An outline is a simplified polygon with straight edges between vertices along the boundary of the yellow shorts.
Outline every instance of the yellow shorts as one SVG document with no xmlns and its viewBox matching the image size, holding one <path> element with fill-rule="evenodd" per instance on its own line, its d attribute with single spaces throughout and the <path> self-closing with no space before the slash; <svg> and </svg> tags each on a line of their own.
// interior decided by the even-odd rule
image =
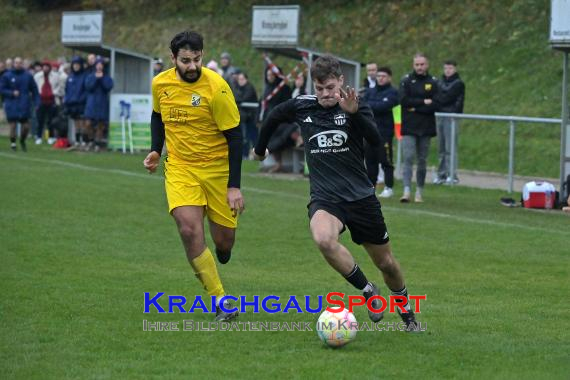
<svg viewBox="0 0 570 380">
<path fill-rule="evenodd" d="M 232 228 L 237 228 L 237 215 L 234 217 L 230 208 L 227 202 L 227 186 L 229 171 L 227 160 L 201 168 L 182 163 L 178 163 L 168 162 L 168 159 L 164 161 L 165 179 L 165 187 L 170 213 L 175 207 L 186 206 L 204 206 L 209 220 L 220 225 Z"/>
</svg>

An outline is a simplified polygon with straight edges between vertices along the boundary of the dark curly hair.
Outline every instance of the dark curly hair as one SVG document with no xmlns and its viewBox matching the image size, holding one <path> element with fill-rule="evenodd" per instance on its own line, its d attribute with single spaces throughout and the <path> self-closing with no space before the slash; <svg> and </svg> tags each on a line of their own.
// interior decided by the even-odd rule
<svg viewBox="0 0 570 380">
<path fill-rule="evenodd" d="M 198 33 L 194 31 L 185 31 L 179 33 L 171 40 L 170 47 L 172 53 L 176 58 L 180 49 L 188 49 L 192 51 L 203 51 L 203 37 Z"/>
</svg>

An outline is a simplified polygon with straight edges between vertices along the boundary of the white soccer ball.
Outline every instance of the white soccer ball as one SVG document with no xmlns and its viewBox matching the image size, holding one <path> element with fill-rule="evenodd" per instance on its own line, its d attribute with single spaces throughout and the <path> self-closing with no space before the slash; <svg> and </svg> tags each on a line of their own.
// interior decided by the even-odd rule
<svg viewBox="0 0 570 380">
<path fill-rule="evenodd" d="M 318 319 L 316 328 L 319 338 L 326 344 L 331 347 L 340 347 L 345 345 L 352 341 L 356 337 L 357 329 L 357 322 L 354 315 L 346 309 L 344 309 L 340 312 L 334 313 L 325 310 Z"/>
</svg>

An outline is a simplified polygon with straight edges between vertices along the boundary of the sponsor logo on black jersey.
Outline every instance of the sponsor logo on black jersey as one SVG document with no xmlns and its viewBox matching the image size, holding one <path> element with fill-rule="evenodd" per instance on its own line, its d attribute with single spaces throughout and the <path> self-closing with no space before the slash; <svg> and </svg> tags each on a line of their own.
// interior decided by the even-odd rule
<svg viewBox="0 0 570 380">
<path fill-rule="evenodd" d="M 343 145 L 348 141 L 348 136 L 346 132 L 338 130 L 331 130 L 327 131 L 324 131 L 316 134 L 310 137 L 309 141 L 316 139 L 317 144 L 319 148 L 338 147 Z"/>
</svg>

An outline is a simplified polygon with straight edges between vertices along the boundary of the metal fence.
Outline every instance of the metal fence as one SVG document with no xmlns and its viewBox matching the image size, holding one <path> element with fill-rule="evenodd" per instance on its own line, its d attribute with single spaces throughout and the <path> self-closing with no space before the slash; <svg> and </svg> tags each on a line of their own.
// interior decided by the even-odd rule
<svg viewBox="0 0 570 380">
<path fill-rule="evenodd" d="M 489 115 L 467 114 L 444 113 L 435 113 L 436 117 L 441 118 L 451 118 L 451 142 L 450 163 L 455 162 L 455 158 L 457 154 L 457 147 L 455 146 L 456 124 L 456 119 L 467 119 L 485 121 L 509 122 L 509 137 L 508 160 L 508 192 L 513 193 L 514 173 L 514 167 L 515 163 L 514 158 L 516 127 L 516 122 L 534 123 L 561 124 L 561 119 L 542 118 L 507 116 L 497 116 Z M 398 141 L 398 147 L 396 171 L 400 174 L 401 162 L 401 145 Z M 450 164 L 450 171 L 449 176 L 455 179 L 455 168 L 453 164 Z M 451 185 L 454 185 L 452 180 Z"/>
<path fill-rule="evenodd" d="M 561 125 L 562 119 L 528 117 L 487 115 L 473 114 L 441 113 L 435 113 L 437 118 L 451 118 L 451 137 L 450 170 L 449 177 L 456 178 L 455 167 L 452 163 L 455 162 L 455 158 L 457 154 L 457 149 L 455 136 L 457 132 L 457 128 L 456 119 L 465 119 L 496 122 L 508 122 L 509 126 L 508 168 L 508 192 L 512 194 L 514 187 L 514 174 L 515 160 L 514 155 L 515 149 L 516 123 L 532 123 L 555 124 Z M 401 161 L 402 149 L 400 141 L 398 141 L 395 173 L 401 177 Z M 247 108 L 254 108 L 258 107 L 258 103 L 244 103 L 239 105 Z M 452 180 L 450 185 L 454 185 Z"/>
</svg>

